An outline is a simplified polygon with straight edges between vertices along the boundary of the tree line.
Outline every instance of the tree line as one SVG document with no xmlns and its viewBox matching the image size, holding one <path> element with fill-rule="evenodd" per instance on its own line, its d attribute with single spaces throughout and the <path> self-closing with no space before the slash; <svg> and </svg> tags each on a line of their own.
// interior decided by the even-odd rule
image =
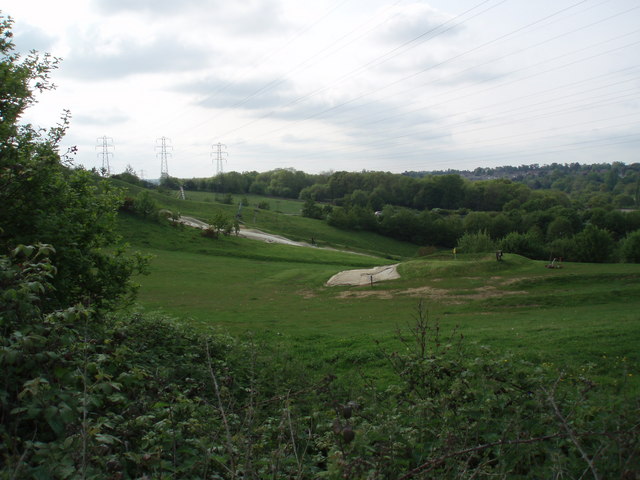
<svg viewBox="0 0 640 480">
<path fill-rule="evenodd" d="M 454 248 L 464 234 L 486 233 L 494 248 L 536 259 L 560 257 L 569 260 L 591 262 L 625 261 L 640 262 L 640 212 L 636 209 L 640 176 L 640 163 L 627 166 L 615 163 L 608 166 L 560 165 L 505 168 L 493 171 L 483 170 L 484 174 L 511 173 L 513 178 L 470 180 L 459 173 L 409 174 L 394 174 L 386 172 L 337 172 L 313 175 L 292 169 L 280 169 L 267 172 L 224 173 L 212 178 L 181 180 L 173 178 L 164 179 L 163 186 L 219 192 L 264 194 L 306 200 L 301 215 L 324 220 L 331 225 L 343 229 L 370 231 L 425 247 Z"/>
<path fill-rule="evenodd" d="M 402 174 L 393 174 L 386 172 L 337 172 L 310 174 L 293 169 L 278 169 L 266 172 L 230 172 L 207 178 L 180 179 L 169 177 L 162 180 L 164 185 L 171 188 L 182 186 L 187 190 L 221 193 L 272 195 L 288 198 L 312 199 L 321 202 L 337 202 L 359 190 L 367 193 L 369 206 L 378 209 L 387 204 L 419 209 L 432 208 L 468 208 L 474 210 L 490 211 L 501 210 L 506 203 L 515 200 L 523 203 L 535 190 L 562 192 L 573 202 L 583 207 L 639 208 L 640 204 L 640 163 L 627 165 L 617 162 L 609 164 L 582 165 L 578 163 L 489 168 L 478 168 L 472 171 L 406 172 Z"/>
</svg>

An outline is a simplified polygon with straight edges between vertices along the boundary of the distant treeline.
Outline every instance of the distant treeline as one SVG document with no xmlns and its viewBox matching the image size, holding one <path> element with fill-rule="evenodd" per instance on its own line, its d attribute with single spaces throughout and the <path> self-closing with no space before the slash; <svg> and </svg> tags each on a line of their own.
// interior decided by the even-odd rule
<svg viewBox="0 0 640 480">
<path fill-rule="evenodd" d="M 485 234 L 488 241 L 482 244 L 534 258 L 547 258 L 556 256 L 578 261 L 640 261 L 640 164 L 625 165 L 620 163 L 592 165 L 577 164 L 507 167 L 492 169 L 477 169 L 472 172 L 409 172 L 401 175 L 384 172 L 336 172 L 324 174 L 309 174 L 292 169 L 281 169 L 264 172 L 229 172 L 209 178 L 180 179 L 169 177 L 162 179 L 160 187 L 230 194 L 258 194 L 306 200 L 301 215 L 324 220 L 336 228 L 371 231 L 422 246 L 454 248 L 464 235 Z"/>
<path fill-rule="evenodd" d="M 615 162 L 611 164 L 582 165 L 578 163 L 488 168 L 478 168 L 472 171 L 406 172 L 402 175 L 383 172 L 337 172 L 318 174 L 309 174 L 293 169 L 280 169 L 264 172 L 230 172 L 207 178 L 180 179 L 171 177 L 163 179 L 162 184 L 168 188 L 177 188 L 181 185 L 187 190 L 221 193 L 270 195 L 288 198 L 298 198 L 338 204 L 345 203 L 353 196 L 361 198 L 363 194 L 367 196 L 367 204 L 377 211 L 385 205 L 403 206 L 420 210 L 438 208 L 450 209 L 467 208 L 471 210 L 495 211 L 514 206 L 510 202 L 524 203 L 536 198 L 532 190 L 550 190 L 567 194 L 569 200 L 583 208 L 596 207 L 634 208 L 640 205 L 640 162 L 629 165 Z"/>
</svg>

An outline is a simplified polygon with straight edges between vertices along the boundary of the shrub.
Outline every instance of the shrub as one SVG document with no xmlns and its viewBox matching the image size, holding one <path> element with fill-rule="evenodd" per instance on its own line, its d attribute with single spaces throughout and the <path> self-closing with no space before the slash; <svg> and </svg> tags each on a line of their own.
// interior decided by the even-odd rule
<svg viewBox="0 0 640 480">
<path fill-rule="evenodd" d="M 511 232 L 499 242 L 500 248 L 506 252 L 521 255 L 533 259 L 543 259 L 546 255 L 542 244 L 539 240 L 537 236 L 526 233 Z"/>
<path fill-rule="evenodd" d="M 462 237 L 458 239 L 457 248 L 460 253 L 486 253 L 495 251 L 496 246 L 486 230 L 473 233 L 465 233 Z"/>
<path fill-rule="evenodd" d="M 621 259 L 626 262 L 635 263 L 640 263 L 640 230 L 630 233 L 622 240 L 621 245 L 620 251 Z"/>
<path fill-rule="evenodd" d="M 607 231 L 590 224 L 582 231 L 574 236 L 575 245 L 576 249 L 575 253 L 577 261 L 586 262 L 602 263 L 610 260 L 613 252 L 614 242 L 611 234 Z"/>
<path fill-rule="evenodd" d="M 323 210 L 321 206 L 317 205 L 313 199 L 309 198 L 305 202 L 301 212 L 302 216 L 310 218 L 319 219 L 323 219 Z"/>
<path fill-rule="evenodd" d="M 151 196 L 150 192 L 145 190 L 139 193 L 136 197 L 134 201 L 134 209 L 136 213 L 140 215 L 144 218 L 153 217 L 157 214 L 158 210 L 158 206 L 154 199 Z"/>
</svg>

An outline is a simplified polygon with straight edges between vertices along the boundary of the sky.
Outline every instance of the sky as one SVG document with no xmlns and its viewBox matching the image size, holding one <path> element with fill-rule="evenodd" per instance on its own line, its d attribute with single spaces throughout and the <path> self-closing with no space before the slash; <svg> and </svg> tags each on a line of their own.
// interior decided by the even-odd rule
<svg viewBox="0 0 640 480">
<path fill-rule="evenodd" d="M 119 173 L 129 166 L 144 179 L 160 177 L 164 138 L 168 174 L 179 178 L 210 177 L 221 171 L 266 171 L 285 167 L 312 173 L 339 171 L 422 171 L 577 162 L 584 164 L 640 161 L 640 6 L 639 0 L 202 0 L 2 0 L 2 15 L 13 17 L 16 50 L 47 52 L 63 60 L 52 76 L 57 89 L 39 95 L 39 102 L 25 113 L 21 122 L 47 128 L 56 125 L 65 109 L 71 110 L 71 123 L 60 149 L 77 146 L 76 164 L 100 169 L 108 159 L 110 173 Z"/>
</svg>

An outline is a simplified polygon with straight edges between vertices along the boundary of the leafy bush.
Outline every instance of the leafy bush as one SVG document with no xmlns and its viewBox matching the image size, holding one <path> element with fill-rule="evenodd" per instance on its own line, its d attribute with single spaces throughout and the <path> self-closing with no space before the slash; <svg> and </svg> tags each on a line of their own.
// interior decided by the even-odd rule
<svg viewBox="0 0 640 480">
<path fill-rule="evenodd" d="M 611 234 L 605 230 L 590 224 L 588 224 L 583 231 L 575 235 L 574 238 L 576 249 L 575 255 L 577 261 L 602 263 L 610 260 L 613 252 L 614 242 Z"/>
<path fill-rule="evenodd" d="M 158 207 L 157 203 L 151 196 L 149 191 L 144 190 L 144 191 L 139 192 L 134 201 L 134 211 L 140 215 L 144 218 L 148 218 L 155 217 L 158 212 Z"/>
<path fill-rule="evenodd" d="M 543 245 L 539 240 L 538 237 L 529 233 L 522 234 L 524 233 L 511 232 L 504 238 L 499 243 L 501 249 L 506 252 L 521 255 L 533 259 L 544 259 L 546 256 Z"/>
<path fill-rule="evenodd" d="M 466 345 L 454 328 L 446 331 L 420 307 L 414 324 L 399 333 L 399 349 L 381 352 L 395 374 L 382 391 L 371 379 L 342 388 L 332 376 L 312 376 L 284 352 L 248 338 L 244 342 L 220 335 L 198 333 L 160 316 L 131 313 L 103 316 L 81 306 L 47 313 L 40 309 L 40 298 L 48 294 L 55 267 L 48 258 L 54 252 L 47 246 L 17 248 L 10 257 L 0 257 L 2 339 L 0 357 L 5 382 L 0 385 L 0 478 L 274 478 L 327 479 L 412 478 L 531 478 L 578 477 L 588 470 L 594 478 L 627 478 L 640 468 L 640 427 L 637 423 L 639 409 L 622 382 L 614 395 L 587 379 L 588 367 L 579 372 L 562 371 Z"/>
<path fill-rule="evenodd" d="M 636 231 L 628 234 L 623 240 L 621 244 L 620 254 L 623 261 L 628 262 L 636 263 L 640 263 L 640 230 Z"/>
<path fill-rule="evenodd" d="M 302 216 L 310 218 L 319 219 L 323 219 L 323 208 L 315 203 L 313 199 L 310 198 L 305 201 L 301 212 Z"/>
<path fill-rule="evenodd" d="M 457 248 L 460 253 L 486 253 L 495 251 L 496 245 L 486 231 L 481 231 L 474 233 L 464 233 L 462 237 L 458 239 Z"/>
</svg>

